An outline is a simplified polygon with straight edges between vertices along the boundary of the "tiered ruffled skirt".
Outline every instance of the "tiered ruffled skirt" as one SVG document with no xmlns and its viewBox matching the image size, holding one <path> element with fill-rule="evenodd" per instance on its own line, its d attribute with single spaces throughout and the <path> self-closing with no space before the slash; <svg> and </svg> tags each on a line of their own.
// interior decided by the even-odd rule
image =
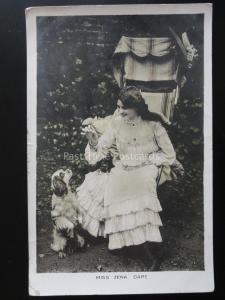
<svg viewBox="0 0 225 300">
<path fill-rule="evenodd" d="M 99 171 L 94 171 L 96 172 L 91 172 L 86 175 L 84 181 L 76 190 L 78 198 L 79 206 L 80 210 L 82 214 L 82 225 L 83 229 L 87 230 L 92 236 L 96 237 L 100 236 L 104 236 L 104 230 L 105 226 L 103 218 L 104 203 L 104 199 L 105 185 L 108 177 L 108 173 L 104 173 Z"/>
<path fill-rule="evenodd" d="M 95 236 L 109 236 L 109 249 L 117 249 L 126 246 L 138 245 L 147 241 L 152 242 L 161 242 L 162 240 L 159 228 L 162 224 L 159 213 L 162 209 L 157 196 L 156 187 L 156 180 L 158 173 L 158 168 L 153 165 L 145 165 L 147 166 L 138 167 L 127 170 L 123 169 L 122 166 L 117 166 L 111 170 L 110 174 L 97 172 L 87 174 L 83 183 L 78 189 L 78 198 L 83 215 L 83 228 L 87 230 L 91 234 Z"/>
</svg>

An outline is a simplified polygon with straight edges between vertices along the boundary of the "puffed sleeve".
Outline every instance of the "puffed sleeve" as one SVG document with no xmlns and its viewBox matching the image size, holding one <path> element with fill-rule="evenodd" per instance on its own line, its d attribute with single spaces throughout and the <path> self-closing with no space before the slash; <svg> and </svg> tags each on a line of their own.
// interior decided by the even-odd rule
<svg viewBox="0 0 225 300">
<path fill-rule="evenodd" d="M 154 152 L 149 155 L 149 160 L 154 164 L 158 166 L 165 165 L 172 165 L 174 162 L 176 158 L 176 154 L 172 144 L 166 130 L 165 129 L 158 121 L 155 125 L 154 135 L 155 137 L 155 141 L 159 149 L 158 151 Z"/>
<path fill-rule="evenodd" d="M 88 143 L 85 150 L 85 159 L 92 165 L 96 164 L 97 162 L 106 157 L 109 152 L 110 149 L 115 142 L 116 138 L 117 125 L 113 119 L 105 131 L 99 139 L 96 147 L 93 147 Z"/>
</svg>

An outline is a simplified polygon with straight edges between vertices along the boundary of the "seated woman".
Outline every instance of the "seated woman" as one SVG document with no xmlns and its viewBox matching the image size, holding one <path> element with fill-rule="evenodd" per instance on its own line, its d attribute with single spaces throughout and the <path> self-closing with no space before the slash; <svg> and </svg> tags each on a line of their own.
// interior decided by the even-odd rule
<svg viewBox="0 0 225 300">
<path fill-rule="evenodd" d="M 97 203 L 100 205 L 90 205 L 90 211 L 86 206 L 86 214 L 90 216 L 94 216 L 94 211 L 98 210 L 97 216 L 100 225 L 100 219 L 104 220 L 104 231 L 100 234 L 109 237 L 109 249 L 119 249 L 126 246 L 131 246 L 143 244 L 148 251 L 150 249 L 145 246 L 151 243 L 160 243 L 162 239 L 159 228 L 162 224 L 159 213 L 162 209 L 157 196 L 157 179 L 159 171 L 159 166 L 168 166 L 174 163 L 176 157 L 174 149 L 168 136 L 166 131 L 159 121 L 157 116 L 149 112 L 148 108 L 143 99 L 140 92 L 135 88 L 128 88 L 121 91 L 117 104 L 118 116 L 112 119 L 108 127 L 99 139 L 96 131 L 93 126 L 89 125 L 83 130 L 88 139 L 88 144 L 85 151 L 85 157 L 90 164 L 95 164 L 99 161 L 107 156 L 111 147 L 115 144 L 119 154 L 114 156 L 113 162 L 114 166 L 109 173 L 105 175 L 103 180 L 99 179 L 93 174 L 87 174 L 90 176 L 84 180 L 83 187 L 91 186 L 91 181 L 94 185 L 93 190 L 89 189 L 89 194 L 93 195 L 93 201 L 98 198 Z M 78 198 L 81 204 L 84 200 L 82 193 L 83 188 L 78 189 Z M 153 266 L 156 262 L 150 254 L 149 257 Z M 90 180 L 88 184 L 86 180 Z"/>
</svg>

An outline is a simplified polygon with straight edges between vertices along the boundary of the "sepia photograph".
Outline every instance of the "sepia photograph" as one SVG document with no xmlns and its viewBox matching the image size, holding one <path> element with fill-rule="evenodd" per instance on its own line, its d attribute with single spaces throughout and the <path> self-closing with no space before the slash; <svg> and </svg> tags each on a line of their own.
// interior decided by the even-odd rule
<svg viewBox="0 0 225 300">
<path fill-rule="evenodd" d="M 28 75 L 28 183 L 30 280 L 35 277 L 40 282 L 30 286 L 30 293 L 35 295 L 127 293 L 184 292 L 213 290 L 212 234 L 211 121 L 211 6 L 207 4 L 154 5 L 86 6 L 27 8 L 26 13 L 27 25 Z M 53 283 L 42 289 L 41 280 L 59 280 L 65 275 L 71 279 L 71 288 L 56 287 L 53 291 Z M 91 276 L 90 290 L 84 292 L 87 281 L 76 290 L 72 283 L 77 277 L 77 285 L 86 275 Z M 161 274 L 167 283 L 163 288 L 159 283 Z M 137 287 L 128 292 L 127 287 L 133 284 Z M 203 274 L 199 284 L 193 282 Z M 192 283 L 186 284 L 188 277 L 190 281 L 193 273 Z M 176 288 L 176 280 L 181 284 Z"/>
</svg>

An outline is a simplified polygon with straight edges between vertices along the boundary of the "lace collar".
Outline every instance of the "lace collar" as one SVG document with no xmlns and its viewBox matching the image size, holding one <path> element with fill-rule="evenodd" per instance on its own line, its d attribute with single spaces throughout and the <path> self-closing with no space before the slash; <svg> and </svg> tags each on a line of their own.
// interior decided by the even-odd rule
<svg viewBox="0 0 225 300">
<path fill-rule="evenodd" d="M 131 126 L 136 126 L 140 124 L 141 120 L 142 120 L 140 116 L 136 117 L 135 119 L 129 120 L 131 119 L 122 118 L 123 122 Z"/>
</svg>

